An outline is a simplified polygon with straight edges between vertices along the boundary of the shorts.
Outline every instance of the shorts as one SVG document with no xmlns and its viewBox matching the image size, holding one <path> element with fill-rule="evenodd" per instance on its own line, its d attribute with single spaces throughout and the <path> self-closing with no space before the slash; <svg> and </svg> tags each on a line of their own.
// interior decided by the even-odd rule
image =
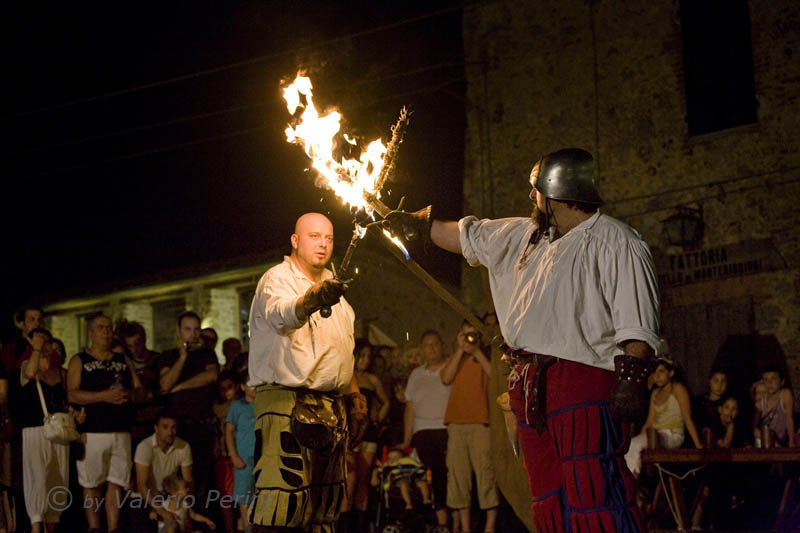
<svg viewBox="0 0 800 533">
<path fill-rule="evenodd" d="M 215 475 L 216 487 L 223 496 L 232 496 L 234 489 L 234 469 L 230 457 L 226 456 L 219 456 L 215 463 Z"/>
<path fill-rule="evenodd" d="M 490 431 L 488 426 L 481 424 L 458 424 L 450 423 L 448 427 L 448 439 L 446 460 L 447 468 L 447 506 L 453 509 L 461 509 L 470 507 L 472 492 L 472 475 L 474 471 L 476 482 L 478 499 L 480 508 L 484 510 L 499 506 L 499 501 L 490 450 Z"/>
<path fill-rule="evenodd" d="M 84 459 L 76 462 L 79 484 L 85 488 L 97 488 L 107 481 L 126 489 L 129 487 L 132 464 L 131 455 L 131 438 L 129 432 L 113 432 L 109 433 L 85 433 L 85 450 Z"/>
</svg>

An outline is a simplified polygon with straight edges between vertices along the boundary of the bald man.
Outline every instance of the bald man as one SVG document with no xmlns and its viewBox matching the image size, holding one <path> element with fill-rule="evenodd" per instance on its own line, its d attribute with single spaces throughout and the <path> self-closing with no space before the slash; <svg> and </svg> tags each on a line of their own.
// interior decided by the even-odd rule
<svg viewBox="0 0 800 533">
<path fill-rule="evenodd" d="M 256 497 L 249 507 L 248 518 L 255 531 L 334 531 L 344 496 L 344 450 L 348 437 L 348 412 L 350 420 L 350 444 L 355 445 L 366 417 L 366 404 L 353 377 L 354 311 L 342 296 L 348 286 L 335 279 L 326 267 L 333 250 L 333 226 L 325 216 L 318 213 L 306 213 L 297 220 L 291 239 L 292 253 L 263 275 L 256 289 L 250 313 L 249 385 L 255 388 L 256 439 L 254 465 Z M 330 318 L 322 318 L 317 310 L 330 305 L 332 312 Z"/>
</svg>

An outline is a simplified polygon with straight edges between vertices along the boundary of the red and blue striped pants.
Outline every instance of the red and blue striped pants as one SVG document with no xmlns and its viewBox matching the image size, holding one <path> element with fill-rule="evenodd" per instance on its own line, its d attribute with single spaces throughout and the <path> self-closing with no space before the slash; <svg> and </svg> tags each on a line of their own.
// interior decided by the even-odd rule
<svg viewBox="0 0 800 533">
<path fill-rule="evenodd" d="M 635 503 L 635 480 L 627 468 L 623 457 L 630 440 L 629 424 L 620 425 L 612 419 L 609 409 L 609 392 L 615 380 L 613 372 L 570 361 L 560 359 L 546 370 L 546 429 L 541 435 L 527 423 L 524 415 L 533 397 L 532 382 L 534 364 L 519 365 L 516 370 L 522 377 L 509 388 L 511 406 L 518 420 L 519 437 L 532 496 L 531 510 L 538 533 L 631 532 L 645 531 L 641 514 Z"/>
</svg>

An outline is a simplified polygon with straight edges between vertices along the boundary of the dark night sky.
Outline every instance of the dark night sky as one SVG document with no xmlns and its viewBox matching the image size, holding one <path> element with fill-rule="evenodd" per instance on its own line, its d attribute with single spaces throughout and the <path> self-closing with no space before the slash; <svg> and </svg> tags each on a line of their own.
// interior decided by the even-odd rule
<svg viewBox="0 0 800 533">
<path fill-rule="evenodd" d="M 279 93 L 280 79 L 293 78 L 299 66 L 309 69 L 318 103 L 339 106 L 352 130 L 370 139 L 387 135 L 402 104 L 416 113 L 400 155 L 390 205 L 406 194 L 409 208 L 437 202 L 446 216 L 459 215 L 463 166 L 464 94 L 461 13 L 457 2 L 404 2 L 392 7 L 370 2 L 238 2 L 184 1 L 144 7 L 142 3 L 111 2 L 90 8 L 71 3 L 20 2 L 3 8 L 5 49 L 2 121 L 4 125 L 3 243 L 7 268 L 2 309 L 2 334 L 9 333 L 11 310 L 23 302 L 79 294 L 92 287 L 161 271 L 286 249 L 296 215 L 309 210 L 330 211 L 343 249 L 349 238 L 351 217 L 330 194 L 314 188 L 299 148 L 285 143 L 283 131 L 288 118 Z M 443 279 L 456 280 L 458 259 L 436 253 L 421 260 Z"/>
</svg>

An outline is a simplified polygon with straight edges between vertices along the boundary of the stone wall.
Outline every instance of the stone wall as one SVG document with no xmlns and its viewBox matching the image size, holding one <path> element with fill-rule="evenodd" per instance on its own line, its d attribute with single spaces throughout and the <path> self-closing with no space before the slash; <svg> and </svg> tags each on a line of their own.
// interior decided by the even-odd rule
<svg viewBox="0 0 800 533">
<path fill-rule="evenodd" d="M 218 334 L 218 343 L 216 349 L 218 359 L 222 365 L 225 361 L 222 351 L 222 344 L 225 339 L 233 337 L 240 340 L 241 330 L 239 312 L 239 291 L 235 288 L 209 289 L 209 305 L 203 317 L 203 327 L 213 327 Z"/>
<path fill-rule="evenodd" d="M 368 324 L 374 324 L 400 346 L 410 343 L 418 343 L 421 334 L 430 328 L 439 331 L 448 349 L 456 334 L 462 319 L 386 250 L 376 237 L 369 236 L 356 249 L 350 266 L 350 275 L 354 280 L 345 296 L 353 307 L 364 333 Z M 459 297 L 458 288 L 445 286 L 450 292 Z"/>
<path fill-rule="evenodd" d="M 663 309 L 746 298 L 752 299 L 753 332 L 776 336 L 785 353 L 796 396 L 800 398 L 800 179 L 800 62 L 793 57 L 800 49 L 800 5 L 796 2 L 751 0 L 750 11 L 758 123 L 698 137 L 689 137 L 687 127 L 679 1 L 588 2 L 581 0 L 522 2 L 502 1 L 471 4 L 464 12 L 464 40 L 469 102 L 465 165 L 465 212 L 489 217 L 524 216 L 530 213 L 528 174 L 533 163 L 543 154 L 567 146 L 583 146 L 595 155 L 598 165 L 598 183 L 606 204 L 602 210 L 634 226 L 642 233 L 656 256 L 687 252 L 666 243 L 662 222 L 680 206 L 701 209 L 706 231 L 696 250 L 758 241 L 766 243 L 782 257 L 782 266 L 771 271 L 662 289 Z M 477 269 L 464 269 L 463 294 L 476 308 L 486 307 L 484 285 Z"/>
</svg>

